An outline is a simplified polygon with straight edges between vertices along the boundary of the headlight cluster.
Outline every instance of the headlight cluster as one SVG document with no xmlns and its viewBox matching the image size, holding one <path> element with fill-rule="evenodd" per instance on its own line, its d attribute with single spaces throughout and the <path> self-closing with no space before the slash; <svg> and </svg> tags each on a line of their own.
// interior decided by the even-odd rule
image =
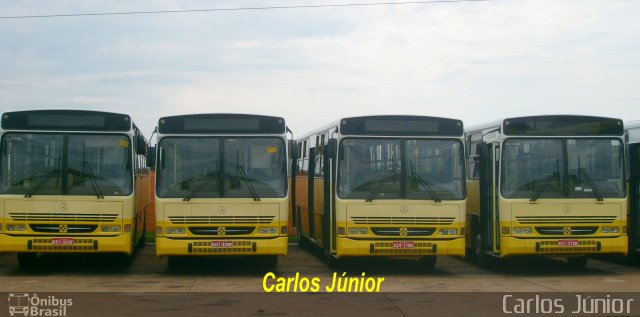
<svg viewBox="0 0 640 317">
<path fill-rule="evenodd" d="M 185 234 L 185 228 L 183 227 L 168 227 L 165 229 L 165 233 L 168 234 Z"/>
<path fill-rule="evenodd" d="M 104 232 L 119 232 L 121 231 L 121 227 L 116 225 L 117 226 L 106 225 L 102 225 L 101 227 L 101 231 Z"/>
<path fill-rule="evenodd" d="M 532 234 L 532 228 L 530 227 L 517 227 L 513 228 L 513 234 Z"/>
<path fill-rule="evenodd" d="M 22 232 L 26 231 L 26 225 L 22 224 L 8 224 L 6 227 L 6 231 L 22 231 Z"/>
<path fill-rule="evenodd" d="M 620 231 L 619 227 L 602 227 L 601 229 L 601 233 L 619 233 Z"/>
<path fill-rule="evenodd" d="M 351 235 L 366 235 L 367 233 L 367 228 L 348 228 L 348 234 Z"/>
<path fill-rule="evenodd" d="M 440 228 L 439 231 L 439 235 L 458 235 L 458 229 L 456 228 Z"/>
<path fill-rule="evenodd" d="M 258 233 L 261 234 L 277 234 L 278 230 L 278 228 L 276 227 L 261 227 L 258 229 Z"/>
</svg>

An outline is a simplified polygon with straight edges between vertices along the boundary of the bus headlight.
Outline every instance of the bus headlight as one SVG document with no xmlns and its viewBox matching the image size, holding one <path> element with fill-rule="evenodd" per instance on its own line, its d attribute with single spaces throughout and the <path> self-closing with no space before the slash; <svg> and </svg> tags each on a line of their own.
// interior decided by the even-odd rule
<svg viewBox="0 0 640 317">
<path fill-rule="evenodd" d="M 601 232 L 602 233 L 618 233 L 620 232 L 619 227 L 602 227 Z"/>
<path fill-rule="evenodd" d="M 120 232 L 122 227 L 118 226 L 102 225 L 101 227 L 101 231 L 104 232 Z"/>
<path fill-rule="evenodd" d="M 258 231 L 259 234 L 276 234 L 278 229 L 275 227 L 260 227 Z"/>
<path fill-rule="evenodd" d="M 532 228 L 530 227 L 515 227 L 517 228 L 513 228 L 513 234 L 532 234 Z"/>
<path fill-rule="evenodd" d="M 165 231 L 166 234 L 174 234 L 175 232 L 175 228 L 171 227 L 167 227 Z"/>
<path fill-rule="evenodd" d="M 175 227 L 175 233 L 178 234 L 185 234 L 185 228 L 181 227 L 177 227 L 176 229 Z"/>
<path fill-rule="evenodd" d="M 458 235 L 458 229 L 456 228 L 440 228 L 439 230 L 439 234 L 442 235 Z"/>
<path fill-rule="evenodd" d="M 165 233 L 168 234 L 185 234 L 185 232 L 186 232 L 184 227 L 168 227 L 165 229 Z"/>
<path fill-rule="evenodd" d="M 367 233 L 367 228 L 349 228 L 348 230 L 348 234 L 351 235 L 366 235 Z"/>
<path fill-rule="evenodd" d="M 26 231 L 26 225 L 22 224 L 10 224 L 6 226 L 6 230 L 9 231 Z"/>
</svg>

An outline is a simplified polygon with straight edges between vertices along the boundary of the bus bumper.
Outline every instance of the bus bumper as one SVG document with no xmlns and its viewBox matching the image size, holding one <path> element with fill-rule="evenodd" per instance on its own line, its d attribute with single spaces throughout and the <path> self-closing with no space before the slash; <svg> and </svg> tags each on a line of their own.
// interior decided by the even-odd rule
<svg viewBox="0 0 640 317">
<path fill-rule="evenodd" d="M 175 239 L 164 237 L 156 237 L 156 256 L 164 256 L 183 255 L 187 256 L 194 255 L 203 255 L 207 256 L 212 255 L 287 255 L 288 249 L 288 237 L 285 236 L 268 239 L 227 239 L 223 240 L 219 239 Z M 230 242 L 233 245 L 226 245 Z M 212 246 L 216 242 L 216 247 Z"/>
<path fill-rule="evenodd" d="M 374 256 L 397 257 L 407 257 L 433 255 L 446 255 L 465 256 L 465 238 L 461 237 L 450 240 L 440 240 L 436 239 L 428 240 L 412 240 L 414 247 L 407 247 L 406 243 L 402 246 L 398 247 L 394 247 L 394 243 L 399 241 L 408 242 L 401 240 L 358 240 L 342 237 L 337 237 L 336 242 L 336 257 L 351 256 Z"/>
<path fill-rule="evenodd" d="M 619 236 L 621 237 L 603 238 L 583 238 L 579 239 L 567 238 L 545 239 L 525 239 L 510 237 L 501 237 L 500 256 L 522 255 L 558 255 L 601 254 L 622 254 L 626 255 L 628 252 L 628 236 Z M 558 241 L 562 240 L 578 240 L 579 246 L 558 246 Z"/>
<path fill-rule="evenodd" d="M 131 234 L 126 234 L 110 237 L 80 236 L 62 236 L 58 237 L 42 236 L 28 236 L 28 237 L 0 234 L 0 253 L 98 253 L 124 253 L 130 255 L 132 252 L 132 241 Z M 58 238 L 66 238 L 64 244 L 58 244 L 51 242 Z"/>
</svg>

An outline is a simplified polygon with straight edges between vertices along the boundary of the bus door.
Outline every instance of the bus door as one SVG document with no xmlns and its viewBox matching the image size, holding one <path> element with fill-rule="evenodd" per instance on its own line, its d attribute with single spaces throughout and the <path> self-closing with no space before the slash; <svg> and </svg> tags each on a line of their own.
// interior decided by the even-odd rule
<svg viewBox="0 0 640 317">
<path fill-rule="evenodd" d="M 309 148 L 309 163 L 307 177 L 308 177 L 307 184 L 308 188 L 307 193 L 308 203 L 307 201 L 308 211 L 308 215 L 309 239 L 315 239 L 315 195 L 314 191 L 315 187 L 315 180 L 316 158 L 316 148 Z"/>
<path fill-rule="evenodd" d="M 332 186 L 334 178 L 336 157 L 336 139 L 330 139 L 327 145 L 324 146 L 323 165 L 322 176 L 323 174 L 323 225 L 322 223 L 323 247 L 325 252 L 329 253 L 333 250 L 335 250 L 335 239 L 333 239 L 333 235 L 335 232 L 335 210 L 334 205 L 335 187 Z"/>
<path fill-rule="evenodd" d="M 640 144 L 629 144 L 629 205 L 628 224 L 629 244 L 630 250 L 640 250 L 640 173 Z"/>
<path fill-rule="evenodd" d="M 486 251 L 499 252 L 499 214 L 497 208 L 497 193 L 499 162 L 499 155 L 500 147 L 499 143 L 484 143 L 483 141 L 480 151 L 480 223 L 481 249 Z"/>
</svg>

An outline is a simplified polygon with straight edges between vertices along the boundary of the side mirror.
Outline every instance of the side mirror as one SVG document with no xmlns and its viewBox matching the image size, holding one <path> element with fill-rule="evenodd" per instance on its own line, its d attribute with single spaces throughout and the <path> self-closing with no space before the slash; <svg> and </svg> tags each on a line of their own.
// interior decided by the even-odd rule
<svg viewBox="0 0 640 317">
<path fill-rule="evenodd" d="M 156 148 L 155 146 L 153 147 L 148 147 L 147 150 L 146 163 L 147 167 L 151 168 L 155 167 L 156 153 Z"/>
<path fill-rule="evenodd" d="M 298 158 L 298 145 L 296 141 L 294 140 L 288 140 L 289 150 L 289 158 L 293 160 L 299 159 Z"/>
<path fill-rule="evenodd" d="M 136 146 L 136 153 L 139 155 L 145 155 L 146 153 L 146 143 L 144 137 L 141 135 L 137 135 L 135 136 Z"/>
<path fill-rule="evenodd" d="M 324 155 L 328 157 L 329 158 L 335 159 L 337 154 L 337 140 L 334 138 L 332 138 L 328 140 L 327 144 L 324 149 Z"/>
</svg>

